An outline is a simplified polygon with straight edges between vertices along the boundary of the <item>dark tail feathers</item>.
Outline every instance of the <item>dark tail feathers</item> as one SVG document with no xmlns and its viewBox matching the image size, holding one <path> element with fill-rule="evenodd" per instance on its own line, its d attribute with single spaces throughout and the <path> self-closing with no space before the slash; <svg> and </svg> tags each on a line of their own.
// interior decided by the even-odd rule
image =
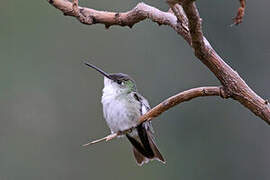
<svg viewBox="0 0 270 180">
<path fill-rule="evenodd" d="M 153 139 L 153 134 L 142 125 L 139 125 L 137 128 L 138 133 L 138 137 L 133 137 L 127 134 L 126 136 L 133 146 L 133 150 L 134 156 L 136 160 L 138 165 L 143 165 L 143 164 L 148 162 L 153 159 L 158 160 L 164 163 L 165 163 L 165 161 L 163 157 L 159 151 Z"/>
</svg>

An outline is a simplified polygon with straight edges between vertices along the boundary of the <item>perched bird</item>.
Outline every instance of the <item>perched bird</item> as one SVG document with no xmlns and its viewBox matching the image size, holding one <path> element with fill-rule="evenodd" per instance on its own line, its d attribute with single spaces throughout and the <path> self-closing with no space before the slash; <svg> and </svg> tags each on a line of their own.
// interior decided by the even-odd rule
<svg viewBox="0 0 270 180">
<path fill-rule="evenodd" d="M 115 73 L 109 74 L 105 72 L 99 68 L 89 63 L 85 62 L 85 66 L 86 65 L 96 70 L 101 73 L 104 77 L 104 85 L 102 98 L 103 110 L 104 117 L 112 133 L 118 133 L 116 132 L 127 130 L 131 128 L 135 128 L 131 132 L 127 133 L 126 136 L 133 146 L 133 150 L 134 156 L 138 165 L 142 165 L 150 160 L 158 160 L 164 163 L 166 162 L 163 157 L 159 151 L 154 141 L 153 132 L 153 128 L 150 122 L 145 122 L 138 125 L 138 121 L 140 116 L 146 113 L 150 108 L 148 101 L 141 95 L 137 91 L 135 82 L 132 78 L 125 74 L 119 73 Z"/>
</svg>

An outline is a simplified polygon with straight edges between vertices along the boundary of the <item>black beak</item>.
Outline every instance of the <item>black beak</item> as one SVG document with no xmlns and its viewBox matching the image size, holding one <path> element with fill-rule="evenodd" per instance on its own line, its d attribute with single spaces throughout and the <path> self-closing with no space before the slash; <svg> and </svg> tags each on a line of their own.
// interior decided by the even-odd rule
<svg viewBox="0 0 270 180">
<path fill-rule="evenodd" d="M 111 76 L 110 75 L 99 68 L 87 62 L 84 62 L 84 64 L 96 70 L 106 77 L 112 80 L 113 80 Z"/>
</svg>

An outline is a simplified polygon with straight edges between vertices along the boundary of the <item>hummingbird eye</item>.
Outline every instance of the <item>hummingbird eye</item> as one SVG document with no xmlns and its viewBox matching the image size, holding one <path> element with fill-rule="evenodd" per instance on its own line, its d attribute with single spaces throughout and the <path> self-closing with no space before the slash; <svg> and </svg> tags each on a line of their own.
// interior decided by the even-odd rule
<svg viewBox="0 0 270 180">
<path fill-rule="evenodd" d="M 122 85 L 123 82 L 119 80 L 117 80 L 117 83 L 120 85 Z"/>
</svg>

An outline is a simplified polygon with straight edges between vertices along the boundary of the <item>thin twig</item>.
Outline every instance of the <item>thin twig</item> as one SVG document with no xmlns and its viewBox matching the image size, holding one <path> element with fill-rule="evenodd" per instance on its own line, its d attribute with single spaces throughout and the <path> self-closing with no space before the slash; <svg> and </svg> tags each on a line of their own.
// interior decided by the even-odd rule
<svg viewBox="0 0 270 180">
<path fill-rule="evenodd" d="M 98 139 L 88 143 L 82 145 L 83 147 L 94 144 L 101 142 L 106 141 L 106 142 L 111 140 L 115 138 L 126 134 L 131 132 L 135 127 L 132 127 L 132 128 L 122 131 L 118 131 L 117 133 L 113 133 L 108 135 L 107 136 L 100 139 Z"/>
<path fill-rule="evenodd" d="M 240 2 L 240 7 L 238 9 L 236 17 L 233 18 L 234 22 L 234 25 L 240 25 L 238 24 L 242 23 L 245 12 L 246 2 L 246 0 L 239 0 Z"/>
<path fill-rule="evenodd" d="M 223 87 L 214 86 L 212 87 L 200 87 L 187 90 L 179 93 L 165 100 L 153 108 L 145 114 L 139 118 L 139 124 L 152 119 L 158 116 L 169 109 L 183 102 L 188 101 L 195 98 L 199 97 L 208 96 L 219 96 L 223 98 L 226 98 L 225 93 L 224 95 Z"/>
<path fill-rule="evenodd" d="M 98 139 L 88 143 L 81 145 L 84 147 L 95 144 L 101 142 L 106 141 L 106 142 L 111 140 L 117 137 L 118 136 L 120 135 L 118 133 L 114 133 L 112 134 L 111 134 L 107 136 L 100 139 Z"/>
</svg>

